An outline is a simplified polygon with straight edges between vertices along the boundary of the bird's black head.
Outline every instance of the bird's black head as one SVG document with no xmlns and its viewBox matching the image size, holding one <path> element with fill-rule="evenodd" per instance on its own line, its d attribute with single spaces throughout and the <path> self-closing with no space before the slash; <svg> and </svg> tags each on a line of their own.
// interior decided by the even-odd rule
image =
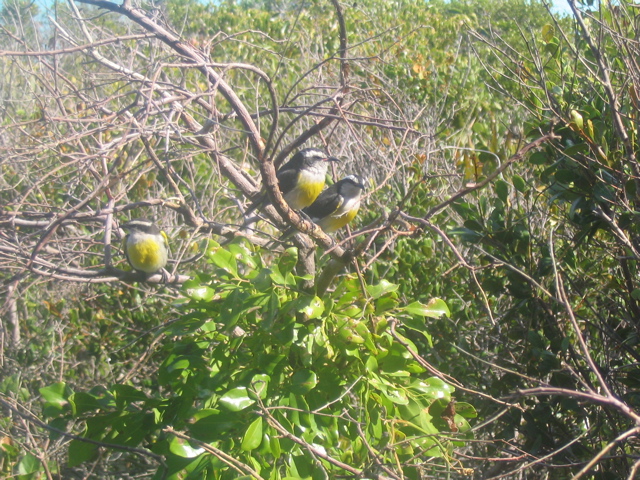
<svg viewBox="0 0 640 480">
<path fill-rule="evenodd" d="M 344 186 L 348 186 L 347 185 L 363 190 L 365 189 L 365 179 L 359 175 L 352 174 L 343 178 L 340 182 L 342 182 Z"/>
<path fill-rule="evenodd" d="M 307 148 L 299 151 L 295 156 L 299 156 L 301 162 L 306 165 L 310 165 L 314 164 L 318 162 L 327 162 L 332 161 L 337 162 L 340 160 L 335 157 L 330 157 L 324 150 L 317 148 Z"/>
<path fill-rule="evenodd" d="M 160 234 L 160 229 L 156 224 L 149 220 L 140 218 L 132 220 L 122 225 L 122 228 L 131 232 L 136 231 L 144 233 L 153 234 Z"/>
</svg>

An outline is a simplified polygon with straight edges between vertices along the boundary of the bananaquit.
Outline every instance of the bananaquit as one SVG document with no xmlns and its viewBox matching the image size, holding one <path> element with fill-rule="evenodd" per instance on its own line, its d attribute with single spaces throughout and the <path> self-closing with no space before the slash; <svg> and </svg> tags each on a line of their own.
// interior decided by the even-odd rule
<svg viewBox="0 0 640 480">
<path fill-rule="evenodd" d="M 136 270 L 149 274 L 157 272 L 163 269 L 167 265 L 169 247 L 166 233 L 160 229 L 157 225 L 150 221 L 145 219 L 136 219 L 122 225 L 122 228 L 128 232 L 124 240 L 125 254 L 130 265 Z"/>
<path fill-rule="evenodd" d="M 357 214 L 360 204 L 360 196 L 365 187 L 363 178 L 357 175 L 348 175 L 329 187 L 320 194 L 313 204 L 303 210 L 304 213 L 308 215 L 311 220 L 319 226 L 327 233 L 334 232 L 348 224 Z"/>
<path fill-rule="evenodd" d="M 307 148 L 297 152 L 292 158 L 276 172 L 280 190 L 289 207 L 295 210 L 299 210 L 312 204 L 321 192 L 324 186 L 329 161 L 338 161 L 337 158 L 328 156 L 323 150 L 315 148 Z M 252 204 L 245 212 L 245 216 L 249 214 L 264 202 L 268 198 L 264 195 Z"/>
</svg>

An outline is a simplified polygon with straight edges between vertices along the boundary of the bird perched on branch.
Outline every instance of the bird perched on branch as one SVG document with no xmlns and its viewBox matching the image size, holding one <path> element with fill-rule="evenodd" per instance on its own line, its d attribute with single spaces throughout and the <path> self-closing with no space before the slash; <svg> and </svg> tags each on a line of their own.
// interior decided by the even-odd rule
<svg viewBox="0 0 640 480">
<path fill-rule="evenodd" d="M 323 191 L 313 203 L 308 207 L 303 209 L 303 212 L 326 233 L 330 233 L 334 232 L 348 224 L 356 215 L 360 206 L 360 200 L 361 194 L 365 187 L 363 178 L 357 175 L 348 175 Z"/>
<path fill-rule="evenodd" d="M 354 218 L 359 210 L 361 194 L 365 187 L 363 178 L 357 175 L 349 175 L 329 187 L 320 194 L 314 203 L 301 211 L 314 223 L 316 223 L 326 233 L 332 233 L 345 226 Z M 282 242 L 291 237 L 297 231 L 293 226 L 284 232 L 278 241 Z"/>
<path fill-rule="evenodd" d="M 129 221 L 121 227 L 128 232 L 124 240 L 124 248 L 126 257 L 130 265 L 136 270 L 142 272 L 151 274 L 163 270 L 167 263 L 169 248 L 167 235 L 154 223 L 145 219 L 137 219 Z"/>
<path fill-rule="evenodd" d="M 307 148 L 297 152 L 292 158 L 279 169 L 276 174 L 280 190 L 289 207 L 295 210 L 299 210 L 311 205 L 321 192 L 324 186 L 329 161 L 338 161 L 338 159 L 330 156 L 323 150 L 316 148 Z M 263 195 L 257 200 L 245 211 L 245 217 L 267 201 L 267 196 Z"/>
</svg>

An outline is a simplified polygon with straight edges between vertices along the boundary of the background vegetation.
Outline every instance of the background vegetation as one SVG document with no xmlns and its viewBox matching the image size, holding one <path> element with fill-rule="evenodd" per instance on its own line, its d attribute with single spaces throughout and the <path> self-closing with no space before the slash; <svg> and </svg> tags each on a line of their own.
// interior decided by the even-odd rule
<svg viewBox="0 0 640 480">
<path fill-rule="evenodd" d="M 0 477 L 25 479 L 124 478 L 420 478 L 633 479 L 639 471 L 640 321 L 637 129 L 640 85 L 637 4 L 570 0 L 571 16 L 553 15 L 544 1 L 252 1 L 205 4 L 191 0 L 117 4 L 102 0 L 54 3 L 49 10 L 18 0 L 3 3 L 0 13 L 0 278 L 3 297 L 0 343 Z M 263 219 L 246 227 L 243 211 L 263 185 L 273 183 L 274 168 L 302 146 L 321 146 L 343 161 L 330 174 L 332 182 L 351 172 L 367 177 L 366 200 L 354 224 L 334 239 L 310 229 L 275 196 Z M 172 249 L 169 280 L 130 272 L 121 252 L 119 225 L 128 218 L 151 217 L 169 233 Z M 285 244 L 273 240 L 291 223 L 306 233 Z"/>
</svg>

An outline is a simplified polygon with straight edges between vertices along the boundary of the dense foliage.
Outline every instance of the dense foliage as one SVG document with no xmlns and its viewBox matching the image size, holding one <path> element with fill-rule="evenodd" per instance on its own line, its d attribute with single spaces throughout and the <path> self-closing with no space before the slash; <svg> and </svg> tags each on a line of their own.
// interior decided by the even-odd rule
<svg viewBox="0 0 640 480">
<path fill-rule="evenodd" d="M 0 279 L 5 297 L 0 347 L 0 475 L 24 478 L 471 478 L 634 478 L 640 468 L 638 452 L 640 375 L 637 198 L 640 179 L 636 118 L 640 109 L 636 5 L 571 1 L 572 17 L 553 16 L 543 2 L 508 0 L 457 1 L 369 0 L 353 3 L 250 0 L 209 5 L 191 0 L 171 0 L 137 9 L 98 0 L 54 4 L 47 19 L 30 2 L 6 2 L 0 13 L 0 116 Z M 268 164 L 302 145 L 322 145 L 343 160 L 330 177 L 359 172 L 368 179 L 367 199 L 350 231 L 337 233 L 338 245 L 312 232 L 317 248 L 304 236 L 278 243 L 279 231 L 296 222 L 278 209 L 248 229 L 242 214 Z M 153 217 L 171 236 L 170 281 L 128 273 L 117 236 L 118 218 Z"/>
</svg>

